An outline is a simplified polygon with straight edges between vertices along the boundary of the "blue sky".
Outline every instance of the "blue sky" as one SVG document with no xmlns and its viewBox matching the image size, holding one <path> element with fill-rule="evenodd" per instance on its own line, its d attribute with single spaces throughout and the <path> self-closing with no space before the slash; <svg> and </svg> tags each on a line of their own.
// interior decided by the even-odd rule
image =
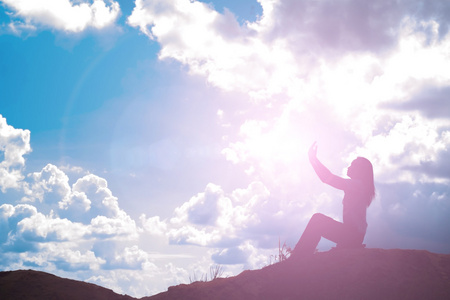
<svg viewBox="0 0 450 300">
<path fill-rule="evenodd" d="M 137 297 L 154 294 L 176 284 L 189 282 L 189 276 L 207 274 L 211 265 L 221 264 L 227 276 L 269 264 L 278 250 L 278 239 L 294 246 L 312 213 L 321 212 L 340 220 L 342 193 L 320 183 L 306 159 L 307 148 L 317 139 L 320 159 L 334 172 L 341 175 L 356 156 L 365 156 L 374 164 L 377 198 L 368 210 L 369 226 L 365 242 L 368 247 L 421 249 L 450 254 L 450 199 L 448 166 L 450 141 L 449 99 L 450 75 L 449 36 L 450 6 L 446 1 L 299 1 L 289 0 L 229 1 L 147 0 L 125 1 L 59 1 L 24 1 L 0 0 L 0 241 L 2 270 L 33 268 L 61 276 L 92 282 Z M 334 245 L 323 240 L 318 248 L 324 251 Z"/>
</svg>

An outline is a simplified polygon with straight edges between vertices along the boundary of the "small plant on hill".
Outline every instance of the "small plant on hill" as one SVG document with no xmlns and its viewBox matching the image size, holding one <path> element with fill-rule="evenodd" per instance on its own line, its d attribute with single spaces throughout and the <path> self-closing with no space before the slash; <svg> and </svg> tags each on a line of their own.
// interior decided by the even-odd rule
<svg viewBox="0 0 450 300">
<path fill-rule="evenodd" d="M 286 245 L 286 242 L 283 243 L 283 245 L 281 245 L 281 242 L 279 237 L 279 244 L 278 251 L 278 255 L 271 255 L 270 258 L 269 264 L 271 264 L 281 262 L 287 259 L 288 259 L 291 254 L 292 250 L 289 246 Z"/>
<path fill-rule="evenodd" d="M 190 283 L 197 282 L 206 282 L 208 278 L 207 279 L 208 275 L 207 274 L 203 274 L 198 280 L 197 277 L 197 276 L 195 272 L 194 272 L 193 276 L 189 275 L 189 279 Z"/>
<path fill-rule="evenodd" d="M 214 280 L 221 277 L 222 276 L 224 271 L 222 266 L 220 265 L 215 265 L 210 267 L 210 276 L 211 280 Z"/>
<path fill-rule="evenodd" d="M 210 267 L 209 280 L 211 281 L 221 277 L 223 274 L 224 270 L 222 266 L 220 265 L 214 265 Z M 207 282 L 208 280 L 208 274 L 206 273 L 201 275 L 201 276 L 198 280 L 195 272 L 192 277 L 191 274 L 189 277 L 190 283 L 197 282 Z"/>
</svg>

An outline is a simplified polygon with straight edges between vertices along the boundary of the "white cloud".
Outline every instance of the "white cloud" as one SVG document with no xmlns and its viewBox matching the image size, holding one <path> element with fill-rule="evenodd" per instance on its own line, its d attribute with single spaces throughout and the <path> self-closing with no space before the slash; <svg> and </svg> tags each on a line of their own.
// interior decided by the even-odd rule
<svg viewBox="0 0 450 300">
<path fill-rule="evenodd" d="M 233 15 L 226 10 L 223 15 L 202 2 L 185 0 L 158 1 L 136 0 L 136 6 L 128 20 L 130 25 L 138 28 L 144 33 L 161 44 L 160 59 L 172 58 L 188 66 L 191 73 L 204 75 L 213 84 L 225 90 L 243 91 L 255 98 L 269 98 L 284 92 L 291 97 L 306 93 L 302 90 L 315 82 L 308 82 L 315 77 L 315 70 L 323 64 L 335 63 L 343 54 L 358 53 L 362 56 L 369 54 L 379 55 L 388 53 L 403 36 L 420 36 L 419 41 L 438 45 L 444 37 L 445 18 L 432 19 L 433 14 L 418 14 L 416 8 L 407 1 L 396 3 L 389 1 L 381 1 L 376 5 L 370 2 L 354 5 L 353 1 L 337 1 L 333 3 L 306 1 L 259 1 L 263 9 L 263 14 L 257 21 L 240 26 Z M 443 10 L 438 6 L 430 5 L 429 10 L 439 17 Z M 433 70 L 432 65 L 440 59 L 433 59 L 433 63 L 426 66 L 425 70 Z M 418 64 L 407 64 L 408 68 Z M 354 62 L 353 66 L 357 67 L 359 62 Z M 438 70 L 446 70 L 441 65 Z M 344 82 L 348 79 L 340 77 Z M 417 65 L 417 70 L 423 69 Z M 408 72 L 406 67 L 402 72 Z"/>
<path fill-rule="evenodd" d="M 259 183 L 252 183 L 247 190 L 238 190 L 227 196 L 220 186 L 212 184 L 208 184 L 204 192 L 198 194 L 174 210 L 174 217 L 170 219 L 170 228 L 168 234 L 170 242 L 181 244 L 187 243 L 205 246 L 213 246 L 225 242 L 242 239 L 238 235 L 238 230 L 244 230 L 246 227 L 260 222 L 254 209 L 269 195 L 268 191 Z"/>
<path fill-rule="evenodd" d="M 60 199 L 64 199 L 61 201 L 68 201 L 70 194 L 69 178 L 64 172 L 59 169 L 54 165 L 48 164 L 39 172 L 35 172 L 28 175 L 31 180 L 31 185 L 25 185 L 25 192 L 28 196 L 23 199 L 25 201 L 33 201 L 37 200 L 40 202 L 42 202 L 44 198 L 44 194 L 46 194 L 46 202 L 49 203 L 53 200 L 57 203 Z M 49 194 L 54 194 L 56 195 L 53 197 L 49 197 Z M 53 198 L 51 201 L 50 198 Z"/>
<path fill-rule="evenodd" d="M 294 62 L 291 53 L 286 51 L 283 41 L 276 41 L 270 45 L 265 44 L 256 37 L 257 32 L 248 25 L 240 26 L 233 15 L 226 9 L 224 14 L 217 13 L 213 8 L 202 2 L 185 0 L 156 1 L 138 0 L 132 14 L 127 20 L 130 25 L 138 28 L 149 37 L 158 41 L 162 47 L 159 57 L 162 59 L 173 58 L 188 66 L 191 73 L 206 76 L 211 83 L 225 90 L 236 90 L 251 93 L 254 98 L 263 98 L 282 91 L 295 75 Z"/>
<path fill-rule="evenodd" d="M 136 269 L 145 270 L 149 272 L 154 271 L 158 269 L 155 264 L 150 261 L 149 254 L 141 249 L 136 245 L 129 247 L 125 247 L 121 252 L 116 254 L 112 263 L 115 268 L 132 269 Z"/>
<path fill-rule="evenodd" d="M 97 29 L 101 29 L 113 25 L 120 13 L 120 7 L 117 1 L 108 0 L 106 4 L 104 0 L 98 0 L 88 1 L 84 0 L 80 1 L 60 0 L 3 0 L 7 7 L 14 11 L 14 16 L 25 20 L 25 26 L 22 21 L 17 21 L 11 25 L 14 31 L 20 31 L 24 28 L 29 29 L 37 25 L 53 29 L 69 32 L 80 32 L 85 30 L 90 27 Z"/>
<path fill-rule="evenodd" d="M 380 245 L 376 247 L 427 249 L 431 251 L 442 253 L 448 253 L 450 250 L 450 227 L 449 220 L 447 216 L 450 209 L 449 190 L 448 184 L 437 183 L 433 182 L 415 183 L 405 182 L 395 183 L 378 184 L 378 192 L 379 196 L 374 210 L 369 210 L 369 224 L 368 233 L 370 245 Z M 371 223 L 376 225 L 370 226 Z"/>
<path fill-rule="evenodd" d="M 108 188 L 106 180 L 100 177 L 93 174 L 88 174 L 77 180 L 73 185 L 72 190 L 78 197 L 85 196 L 89 199 L 90 206 L 89 207 L 89 215 L 91 218 L 96 216 L 100 214 L 104 215 L 108 217 L 118 217 L 121 213 L 119 206 L 117 197 L 113 196 L 112 191 Z M 68 205 L 70 206 L 70 202 Z"/>
<path fill-rule="evenodd" d="M 87 232 L 86 227 L 79 223 L 74 223 L 66 219 L 55 218 L 51 216 L 46 216 L 41 213 L 37 213 L 32 216 L 22 219 L 18 224 L 17 233 L 23 238 L 27 240 L 40 242 L 45 241 L 76 241 L 82 238 Z"/>
<path fill-rule="evenodd" d="M 248 187 L 236 189 L 228 194 L 221 187 L 214 184 L 208 184 L 204 192 L 198 194 L 174 210 L 174 217 L 167 221 L 167 236 L 172 244 L 190 244 L 220 249 L 213 257 L 217 263 L 243 264 L 254 267 L 256 262 L 250 263 L 250 251 L 246 248 L 250 243 L 254 248 L 265 249 L 276 247 L 279 236 L 288 239 L 291 246 L 297 241 L 300 230 L 305 226 L 308 219 L 315 211 L 332 212 L 335 208 L 330 197 L 322 195 L 307 198 L 297 194 L 294 199 L 278 198 L 273 198 L 265 185 L 260 182 L 252 182 Z M 206 217 L 208 210 L 211 214 Z"/>
<path fill-rule="evenodd" d="M 204 193 L 200 193 L 196 196 L 192 197 L 188 202 L 186 202 L 181 206 L 175 209 L 175 217 L 171 219 L 171 223 L 180 223 L 188 221 L 194 224 L 203 225 L 214 225 L 217 219 L 219 212 L 217 204 L 223 197 L 223 192 L 220 187 L 213 184 L 209 184 L 206 188 Z"/>
<path fill-rule="evenodd" d="M 92 219 L 89 228 L 93 236 L 97 238 L 114 238 L 117 240 L 124 239 L 129 240 L 133 240 L 137 239 L 138 235 L 138 228 L 137 228 L 134 220 L 129 217 L 126 213 L 122 212 L 115 218 L 110 218 L 103 216 L 98 216 Z"/>
<path fill-rule="evenodd" d="M 115 236 L 128 236 L 130 239 L 136 237 L 136 232 L 137 228 L 135 223 L 124 211 L 119 208 L 118 199 L 114 196 L 108 187 L 106 180 L 98 176 L 91 174 L 86 175 L 78 179 L 71 187 L 69 184 L 69 178 L 63 171 L 54 165 L 48 164 L 39 172 L 35 172 L 28 175 L 29 181 L 24 186 L 24 191 L 27 196 L 23 197 L 21 201 L 34 202 L 39 199 L 38 205 L 44 214 L 68 218 L 72 221 L 80 222 L 90 226 L 90 231 L 92 235 Z"/>
<path fill-rule="evenodd" d="M 362 156 L 370 157 L 375 167 L 375 174 L 378 182 L 389 182 L 408 181 L 414 183 L 418 181 L 439 181 L 438 176 L 433 176 L 424 170 L 420 171 L 420 167 L 425 163 L 438 161 L 440 153 L 447 150 L 450 143 L 448 130 L 441 132 L 441 127 L 447 124 L 439 121 L 427 120 L 417 115 L 405 115 L 393 124 L 392 128 L 387 132 L 375 134 L 366 140 L 364 146 L 357 148 L 351 155 L 351 157 Z"/>
<path fill-rule="evenodd" d="M 445 133 L 439 133 L 448 125 L 446 121 L 425 122 L 418 113 L 408 113 L 414 135 L 404 132 L 401 139 L 395 139 L 396 131 L 402 127 L 402 112 L 383 108 L 387 105 L 406 103 L 422 90 L 429 87 L 441 88 L 450 85 L 450 62 L 449 55 L 450 35 L 446 34 L 445 2 L 430 4 L 421 1 L 416 3 L 383 1 L 354 5 L 354 1 L 338 1 L 334 3 L 305 1 L 259 1 L 264 12 L 256 22 L 239 25 L 230 11 L 220 14 L 207 5 L 197 1 L 151 1 L 139 0 L 128 22 L 161 44 L 160 59 L 172 58 L 189 67 L 190 73 L 203 75 L 213 84 L 225 90 L 242 91 L 255 99 L 265 99 L 266 110 L 258 106 L 259 113 L 248 113 L 236 135 L 226 136 L 230 143 L 222 152 L 229 161 L 246 166 L 248 175 L 270 181 L 272 186 L 284 188 L 304 179 L 290 167 L 298 164 L 302 168 L 308 167 L 302 157 L 311 142 L 317 139 L 322 146 L 346 150 L 339 158 L 347 164 L 357 150 L 374 160 L 379 178 L 409 177 L 418 175 L 404 170 L 401 175 L 395 172 L 407 166 L 435 165 L 435 160 L 448 146 Z M 398 146 L 394 152 L 388 153 L 388 148 L 380 149 L 382 141 L 390 136 Z M 394 159 L 401 149 L 409 149 L 408 155 L 401 162 Z M 421 146 L 417 153 L 411 147 L 412 139 L 430 144 Z M 234 31 L 231 36 L 221 24 L 226 24 Z M 428 9 L 416 10 L 420 5 L 426 5 Z M 218 118 L 228 112 L 223 108 Z M 393 123 L 390 128 L 386 127 L 386 121 Z M 379 161 L 380 155 L 384 155 L 383 161 Z"/>
<path fill-rule="evenodd" d="M 103 259 L 95 256 L 94 252 L 87 250 L 82 250 L 74 249 L 74 244 L 66 244 L 58 242 L 47 242 L 49 243 L 44 243 L 40 246 L 39 251 L 33 252 L 25 252 L 20 254 L 20 259 L 23 266 L 31 266 L 44 269 L 45 270 L 53 270 L 53 272 L 73 272 L 94 271 L 99 269 L 101 265 L 105 263 Z"/>
<path fill-rule="evenodd" d="M 145 214 L 140 215 L 140 220 L 145 231 L 148 232 L 153 235 L 163 236 L 167 230 L 167 224 L 165 221 L 161 221 L 159 216 L 155 216 L 153 217 L 147 218 Z"/>
<path fill-rule="evenodd" d="M 148 253 L 136 246 L 143 229 L 138 227 L 133 219 L 119 207 L 118 199 L 112 193 L 105 179 L 92 174 L 85 175 L 85 171 L 67 166 L 61 168 L 49 163 L 41 171 L 29 173 L 26 177 L 22 174 L 26 164 L 23 155 L 31 151 L 29 142 L 30 132 L 26 130 L 16 129 L 6 124 L 6 119 L 0 118 L 1 166 L 5 172 L 0 174 L 0 182 L 7 182 L 4 178 L 10 178 L 11 171 L 17 171 L 14 184 L 2 185 L 6 203 L 0 204 L 0 249 L 3 254 L 0 264 L 3 269 L 33 268 L 80 280 L 86 280 L 92 276 L 92 272 L 106 276 L 111 276 L 110 271 L 124 269 L 130 270 L 143 269 L 153 272 L 164 272 L 152 262 Z M 74 179 L 75 183 L 70 185 L 70 178 L 63 170 L 67 170 L 75 176 L 83 176 Z M 139 289 L 133 290 L 134 294 L 147 290 L 143 281 Z M 120 278 L 113 279 L 112 287 L 117 291 Z M 8 188 L 16 187 L 12 197 L 8 197 Z M 109 251 L 101 250 L 104 243 Z M 128 282 L 134 275 L 130 273 L 127 278 Z M 132 293 L 131 289 L 126 289 L 126 293 Z M 158 291 L 166 287 L 161 286 Z"/>
<path fill-rule="evenodd" d="M 28 130 L 16 129 L 6 123 L 6 119 L 0 115 L 0 187 L 2 192 L 4 192 L 10 188 L 19 188 L 21 180 L 24 178 L 22 171 L 25 164 L 25 160 L 24 155 L 28 154 L 31 150 L 30 141 L 30 131 Z"/>
<path fill-rule="evenodd" d="M 11 233 L 16 232 L 17 228 L 19 222 L 26 218 L 32 217 L 38 213 L 35 207 L 30 205 L 25 204 L 21 204 L 16 206 L 9 204 L 2 204 L 0 207 L 0 240 L 3 245 L 11 245 Z"/>
</svg>

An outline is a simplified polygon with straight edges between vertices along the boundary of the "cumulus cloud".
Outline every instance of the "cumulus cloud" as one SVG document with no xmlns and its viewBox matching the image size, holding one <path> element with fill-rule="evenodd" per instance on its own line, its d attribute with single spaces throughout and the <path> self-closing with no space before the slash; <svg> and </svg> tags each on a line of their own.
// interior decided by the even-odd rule
<svg viewBox="0 0 450 300">
<path fill-rule="evenodd" d="M 25 164 L 25 160 L 24 155 L 28 154 L 31 150 L 30 141 L 30 131 L 28 130 L 17 129 L 7 124 L 6 119 L 0 115 L 0 160 L 1 158 L 0 167 L 0 187 L 2 192 L 4 192 L 10 188 L 19 188 L 20 182 L 24 177 L 22 173 L 22 170 Z"/>
<path fill-rule="evenodd" d="M 227 10 L 222 14 L 216 12 L 213 8 L 202 2 L 185 0 L 179 1 L 159 1 L 137 0 L 132 15 L 127 19 L 130 25 L 138 28 L 149 37 L 158 41 L 162 47 L 159 57 L 162 59 L 173 58 L 188 66 L 191 73 L 206 76 L 211 83 L 226 90 L 237 90 L 252 93 L 254 97 L 264 97 L 268 94 L 277 93 L 283 88 L 282 84 L 289 80 L 295 70 L 291 67 L 293 63 L 293 57 L 289 52 L 285 51 L 283 42 L 266 45 L 256 38 L 257 32 L 248 25 L 240 26 L 232 13 Z"/>
<path fill-rule="evenodd" d="M 61 245 L 49 244 L 48 243 L 41 249 L 40 253 L 46 254 L 45 260 L 55 265 L 55 267 L 61 270 L 66 271 L 74 271 L 72 272 L 87 270 L 98 270 L 101 265 L 105 263 L 105 260 L 101 258 L 95 256 L 93 252 L 88 250 L 84 252 L 78 251 L 80 250 L 62 249 Z"/>
<path fill-rule="evenodd" d="M 138 28 L 144 33 L 161 44 L 160 59 L 173 58 L 188 66 L 192 73 L 204 75 L 213 84 L 227 90 L 244 91 L 257 98 L 268 98 L 280 93 L 297 94 L 310 82 L 305 82 L 316 74 L 313 68 L 319 68 L 325 63 L 331 63 L 349 53 L 383 55 L 388 54 L 395 48 L 408 27 L 409 33 L 423 36 L 423 41 L 427 44 L 439 43 L 446 39 L 448 23 L 446 16 L 450 8 L 446 1 L 437 1 L 430 4 L 426 1 L 389 1 L 365 2 L 348 0 L 331 2 L 323 1 L 259 1 L 264 12 L 257 21 L 240 25 L 228 10 L 221 14 L 202 2 L 196 1 L 154 1 L 138 0 L 132 14 L 127 20 L 130 25 Z"/>
<path fill-rule="evenodd" d="M 69 180 L 68 176 L 62 171 L 54 165 L 48 164 L 39 172 L 35 172 L 28 175 L 31 180 L 31 185 L 25 185 L 26 194 L 30 195 L 22 200 L 33 202 L 37 200 L 42 203 L 44 198 L 44 194 L 46 194 L 46 203 L 56 203 L 62 198 L 64 202 L 70 195 L 70 187 L 68 182 Z"/>
<path fill-rule="evenodd" d="M 80 178 L 71 186 L 69 184 L 69 178 L 61 169 L 54 165 L 48 164 L 39 172 L 30 173 L 24 185 L 24 191 L 26 195 L 22 200 L 31 203 L 35 202 L 39 203 L 40 210 L 46 214 L 51 214 L 63 218 L 69 218 L 73 221 L 80 222 L 90 226 L 90 233 L 95 235 L 112 236 L 124 235 L 135 236 L 136 224 L 124 211 L 119 208 L 118 199 L 112 193 L 108 187 L 105 179 L 93 174 L 87 174 Z"/>
<path fill-rule="evenodd" d="M 125 247 L 119 251 L 119 249 L 111 249 L 110 244 L 111 243 L 107 243 L 105 247 L 109 247 L 109 253 L 104 252 L 102 256 L 107 258 L 105 266 L 102 268 L 108 269 L 141 270 L 145 270 L 149 272 L 154 271 L 158 272 L 158 268 L 151 260 L 149 253 L 141 249 L 136 245 Z M 99 253 L 97 248 L 97 254 Z"/>
<path fill-rule="evenodd" d="M 261 0 L 260 2 L 265 12 L 261 21 L 267 37 L 272 38 L 279 36 L 289 36 L 293 50 L 297 53 L 304 51 L 313 52 L 320 54 L 333 54 L 351 51 L 358 51 L 383 52 L 396 45 L 400 30 L 405 19 L 412 17 L 418 21 L 415 30 L 427 32 L 424 23 L 433 20 L 442 24 L 438 30 L 439 37 L 444 37 L 448 29 L 448 16 L 450 9 L 448 4 L 444 1 L 398 1 L 385 0 L 373 2 L 363 2 L 355 0 L 342 0 L 330 2 L 324 1 L 299 1 L 291 0 L 279 1 Z"/>
<path fill-rule="evenodd" d="M 76 181 L 73 186 L 72 190 L 78 195 L 82 194 L 86 196 L 90 201 L 90 205 L 89 209 L 92 217 L 99 214 L 100 209 L 105 216 L 114 217 L 119 216 L 120 210 L 117 197 L 113 196 L 111 190 L 107 186 L 106 180 L 98 176 L 91 174 L 84 176 Z M 70 203 L 67 205 L 70 206 Z"/>
<path fill-rule="evenodd" d="M 25 218 L 18 223 L 17 236 L 29 241 L 43 242 L 44 241 L 65 241 L 70 240 L 75 241 L 83 237 L 86 232 L 86 228 L 78 223 L 74 223 L 66 219 L 55 218 L 51 216 L 46 216 L 41 213 L 36 213 L 35 215 Z"/>
<path fill-rule="evenodd" d="M 173 217 L 163 221 L 167 227 L 166 235 L 170 243 L 179 245 L 188 244 L 217 249 L 210 257 L 214 262 L 220 264 L 240 264 L 248 268 L 254 268 L 268 263 L 269 254 L 265 253 L 265 249 L 271 249 L 275 248 L 280 237 L 285 241 L 294 246 L 309 217 L 318 210 L 325 212 L 330 211 L 332 199 L 322 194 L 317 196 L 290 199 L 273 197 L 266 186 L 260 182 L 252 182 L 245 188 L 239 188 L 229 192 L 224 191 L 220 186 L 211 183 L 206 186 L 205 191 L 194 196 L 188 201 L 175 209 Z"/>
<path fill-rule="evenodd" d="M 435 180 L 440 177 L 436 172 L 434 175 L 430 168 L 428 172 L 424 165 L 433 166 L 437 163 L 444 163 L 441 156 L 447 153 L 447 148 L 449 144 L 449 132 L 441 128 L 445 125 L 439 122 L 427 121 L 419 116 L 408 116 L 406 115 L 391 123 L 391 128 L 378 134 L 375 134 L 368 138 L 363 146 L 352 152 L 351 156 L 359 156 L 371 157 L 372 161 L 377 167 L 375 173 L 379 182 L 409 181 L 413 182 L 428 180 Z"/>
<path fill-rule="evenodd" d="M 167 233 L 169 224 L 158 216 L 147 217 L 142 215 L 139 224 L 119 206 L 119 200 L 108 187 L 107 181 L 103 178 L 85 171 L 79 167 L 65 166 L 59 167 L 53 164 L 47 164 L 39 171 L 24 174 L 26 160 L 22 157 L 31 151 L 30 144 L 30 132 L 26 130 L 16 129 L 6 123 L 6 119 L 0 118 L 0 164 L 3 171 L 0 175 L 3 202 L 0 206 L 0 265 L 3 270 L 13 270 L 23 268 L 31 268 L 49 272 L 59 276 L 92 282 L 112 289 L 117 292 L 142 297 L 160 292 L 168 286 L 187 282 L 189 273 L 183 268 L 168 263 L 163 258 L 172 256 L 149 251 L 149 245 L 153 245 L 154 239 L 164 237 Z M 17 175 L 12 182 L 6 180 L 14 171 Z M 143 233 L 150 233 L 151 239 L 147 240 Z M 14 188 L 13 194 L 9 193 L 11 188 Z"/>
<path fill-rule="evenodd" d="M 18 243 L 16 237 L 11 234 L 17 232 L 17 228 L 20 221 L 24 219 L 29 218 L 37 214 L 36 208 L 30 205 L 20 205 L 14 206 L 10 204 L 1 204 L 0 209 L 1 222 L 0 241 L 2 242 L 2 246 L 3 250 L 11 249 L 18 252 L 26 251 L 34 248 L 32 244 L 21 241 Z"/>
<path fill-rule="evenodd" d="M 172 58 L 189 67 L 190 72 L 205 76 L 213 84 L 225 90 L 242 91 L 255 99 L 264 99 L 269 108 L 266 112 L 258 107 L 259 114 L 249 114 L 234 137 L 227 137 L 231 144 L 222 151 L 226 158 L 234 163 L 248 164 L 247 174 L 265 174 L 263 178 L 282 184 L 290 178 L 300 179 L 289 170 L 292 163 L 299 163 L 298 157 L 314 139 L 324 140 L 338 147 L 349 147 L 342 142 L 349 139 L 356 149 L 360 144 L 372 144 L 372 150 L 365 151 L 368 157 L 377 160 L 379 148 L 371 140 L 384 140 L 385 136 L 395 136 L 403 121 L 399 114 L 407 114 L 412 123 L 409 127 L 416 128 L 415 139 L 425 143 L 437 142 L 438 146 L 421 145 L 420 153 L 408 152 L 415 158 L 405 158 L 402 164 L 395 164 L 395 153 L 387 154 L 379 168 L 388 174 L 395 169 L 405 170 L 407 163 L 414 161 L 414 165 L 427 165 L 447 146 L 444 132 L 447 123 L 442 109 L 436 109 L 450 83 L 448 48 L 450 41 L 447 17 L 450 7 L 446 1 L 437 1 L 432 4 L 426 1 L 379 1 L 375 2 L 345 1 L 259 1 L 264 13 L 255 21 L 239 25 L 231 12 L 219 13 L 206 4 L 196 1 L 151 1 L 139 0 L 127 22 L 161 44 L 160 59 Z M 400 149 L 409 149 L 409 139 L 405 132 L 404 139 L 396 141 Z M 431 117 L 441 115 L 440 121 L 425 125 L 422 116 Z M 231 36 L 220 24 L 226 24 L 234 30 Z M 346 160 L 355 153 L 349 149 L 342 157 Z M 272 174 L 290 174 L 281 180 Z M 389 129 L 385 121 L 394 123 Z M 430 87 L 436 91 L 429 94 Z M 432 138 L 436 133 L 441 136 Z"/>
<path fill-rule="evenodd" d="M 88 279 L 93 271 L 106 274 L 111 270 L 125 269 L 132 270 L 141 269 L 162 271 L 151 261 L 149 254 L 136 245 L 142 230 L 128 214 L 120 208 L 118 200 L 109 188 L 105 179 L 67 166 L 63 168 L 80 177 L 71 186 L 69 177 L 62 169 L 52 164 L 48 164 L 39 171 L 23 175 L 25 168 L 25 160 L 22 156 L 31 151 L 29 144 L 30 131 L 17 129 L 7 125 L 5 118 L 0 118 L 1 163 L 3 171 L 0 175 L 3 195 L 8 195 L 9 188 L 16 188 L 12 197 L 6 197 L 6 203 L 0 204 L 0 251 L 5 254 L 0 261 L 3 269 L 13 269 L 29 267 L 50 271 L 56 274 L 71 273 L 70 277 L 74 278 L 73 272 L 80 274 L 78 279 Z M 12 182 L 4 179 L 9 178 L 14 171 L 17 175 Z M 109 251 L 100 251 L 105 243 Z"/>
<path fill-rule="evenodd" d="M 386 103 L 383 105 L 385 108 L 396 109 L 400 111 L 419 111 L 425 117 L 432 119 L 440 118 L 445 119 L 450 115 L 450 108 L 447 104 L 449 100 L 450 87 L 448 86 L 439 87 L 433 86 L 425 86 L 421 91 L 413 95 L 411 98 L 404 102 L 396 103 Z"/>
<path fill-rule="evenodd" d="M 269 193 L 261 183 L 253 183 L 248 187 L 248 191 L 239 190 L 230 195 L 225 194 L 221 187 L 214 184 L 208 184 L 204 192 L 198 194 L 174 210 L 174 217 L 170 219 L 171 228 L 168 234 L 170 242 L 181 244 L 185 243 L 206 246 L 213 246 L 222 243 L 229 243 L 237 239 L 242 239 L 237 232 L 253 224 L 261 222 L 253 209 L 265 201 L 263 200 L 268 197 Z"/>
<path fill-rule="evenodd" d="M 120 8 L 119 3 L 111 0 L 106 1 L 102 0 L 86 1 L 56 0 L 3 0 L 2 2 L 10 9 L 12 10 L 15 17 L 25 20 L 25 23 L 18 21 L 11 23 L 10 27 L 17 32 L 23 29 L 35 28 L 36 25 L 72 33 L 80 32 L 90 27 L 96 29 L 100 29 L 113 25 L 120 13 Z"/>
<path fill-rule="evenodd" d="M 140 220 L 146 232 L 150 233 L 150 234 L 162 236 L 166 233 L 167 229 L 167 223 L 163 221 L 161 221 L 159 216 L 155 216 L 153 217 L 147 218 L 145 214 L 140 215 Z"/>
<path fill-rule="evenodd" d="M 414 184 L 406 182 L 394 183 L 378 184 L 377 188 L 378 198 L 378 202 L 374 210 L 369 216 L 369 227 L 368 232 L 370 243 L 379 247 L 427 249 L 431 251 L 442 252 L 446 252 L 450 251 L 449 229 L 448 214 L 450 210 L 449 191 L 448 184 L 427 182 Z M 377 224 L 376 226 L 370 226 L 370 223 Z"/>
</svg>

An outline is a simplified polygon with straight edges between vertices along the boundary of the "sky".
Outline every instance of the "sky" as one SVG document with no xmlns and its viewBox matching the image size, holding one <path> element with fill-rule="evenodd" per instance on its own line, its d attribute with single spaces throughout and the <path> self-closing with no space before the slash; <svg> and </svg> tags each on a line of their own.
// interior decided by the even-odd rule
<svg viewBox="0 0 450 300">
<path fill-rule="evenodd" d="M 443 0 L 432 1 L 282 0 L 230 0 L 226 1 L 162 0 L 113 1 L 109 0 L 0 0 L 0 270 L 36 269 L 64 277 L 90 282 L 136 297 L 150 296 L 209 273 L 210 267 L 221 266 L 226 277 L 273 263 L 280 243 L 293 248 L 313 213 L 320 212 L 342 221 L 342 192 L 320 183 L 308 161 L 307 150 L 317 140 L 319 158 L 333 173 L 343 176 L 352 160 L 361 155 L 373 163 L 377 197 L 368 209 L 368 228 L 364 244 L 371 248 L 422 249 L 438 253 L 450 253 L 450 32 L 450 2 Z M 335 245 L 322 239 L 318 250 L 326 251 Z"/>
</svg>

